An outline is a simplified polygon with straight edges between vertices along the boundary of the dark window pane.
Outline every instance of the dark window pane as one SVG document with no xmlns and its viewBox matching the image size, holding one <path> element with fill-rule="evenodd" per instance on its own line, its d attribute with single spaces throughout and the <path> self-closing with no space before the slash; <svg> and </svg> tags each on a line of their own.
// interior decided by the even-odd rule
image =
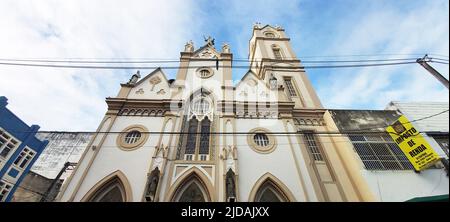
<svg viewBox="0 0 450 222">
<path fill-rule="evenodd" d="M 202 120 L 201 127 L 200 147 L 199 154 L 208 154 L 209 152 L 209 147 L 210 129 L 210 122 L 208 118 L 206 116 L 205 119 Z"/>
<path fill-rule="evenodd" d="M 194 116 L 194 118 L 190 120 L 189 125 L 187 140 L 185 152 L 185 154 L 194 154 L 195 152 L 196 143 L 197 133 L 198 121 Z"/>
</svg>

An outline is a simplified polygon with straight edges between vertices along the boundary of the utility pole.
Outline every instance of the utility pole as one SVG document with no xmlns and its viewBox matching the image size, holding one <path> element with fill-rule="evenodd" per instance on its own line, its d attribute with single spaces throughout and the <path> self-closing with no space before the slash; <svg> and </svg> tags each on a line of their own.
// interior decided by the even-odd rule
<svg viewBox="0 0 450 222">
<path fill-rule="evenodd" d="M 449 89 L 449 80 L 448 80 L 441 74 L 427 63 L 431 61 L 431 57 L 430 59 L 427 54 L 422 58 L 420 58 L 415 61 L 420 64 L 422 66 L 436 78 L 448 89 Z"/>
<path fill-rule="evenodd" d="M 77 163 L 66 162 L 63 167 L 60 171 L 57 176 L 52 182 L 50 186 L 44 194 L 41 199 L 40 202 L 46 202 L 49 200 L 47 200 L 49 196 L 54 189 L 54 188 L 62 175 L 66 170 L 69 166 L 75 166 L 76 164 Z"/>
</svg>

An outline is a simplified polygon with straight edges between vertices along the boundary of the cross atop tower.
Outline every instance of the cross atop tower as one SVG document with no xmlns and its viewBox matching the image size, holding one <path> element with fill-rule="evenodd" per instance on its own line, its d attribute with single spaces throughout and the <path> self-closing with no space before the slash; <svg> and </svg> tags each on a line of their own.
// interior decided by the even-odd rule
<svg viewBox="0 0 450 222">
<path fill-rule="evenodd" d="M 205 41 L 207 45 L 212 46 L 214 46 L 214 41 L 215 39 L 210 36 L 207 37 L 209 38 L 205 38 L 204 36 L 204 41 Z"/>
</svg>

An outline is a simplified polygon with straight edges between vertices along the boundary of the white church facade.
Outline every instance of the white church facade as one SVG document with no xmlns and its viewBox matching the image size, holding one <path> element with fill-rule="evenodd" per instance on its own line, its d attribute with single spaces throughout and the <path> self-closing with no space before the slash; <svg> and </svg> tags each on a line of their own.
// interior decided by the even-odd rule
<svg viewBox="0 0 450 222">
<path fill-rule="evenodd" d="M 219 202 L 234 201 L 238 202 L 283 201 L 299 202 L 318 201 L 370 201 L 374 198 L 355 165 L 355 156 L 350 150 L 336 149 L 339 139 L 318 135 L 313 132 L 331 132 L 328 122 L 333 121 L 322 105 L 306 74 L 303 66 L 293 50 L 283 28 L 255 25 L 249 44 L 250 69 L 237 84 L 232 83 L 232 53 L 229 45 L 225 44 L 219 50 L 215 48 L 214 40 L 208 39 L 205 45 L 195 50 L 193 42 L 188 42 L 180 58 L 180 66 L 175 80 L 168 80 L 162 69 L 157 69 L 142 78 L 136 73 L 127 84 L 122 84 L 118 96 L 106 98 L 108 110 L 73 173 L 65 184 L 58 198 L 59 201 L 118 201 L 147 202 L 206 201 Z"/>
</svg>

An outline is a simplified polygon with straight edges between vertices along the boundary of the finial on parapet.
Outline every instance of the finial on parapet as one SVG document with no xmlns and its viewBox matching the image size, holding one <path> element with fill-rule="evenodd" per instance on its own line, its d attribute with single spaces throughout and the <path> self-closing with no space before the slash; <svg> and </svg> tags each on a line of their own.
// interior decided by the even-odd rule
<svg viewBox="0 0 450 222">
<path fill-rule="evenodd" d="M 194 50 L 194 44 L 192 40 L 191 40 L 185 44 L 185 52 L 193 52 Z"/>
<path fill-rule="evenodd" d="M 230 47 L 228 43 L 223 43 L 222 48 L 222 52 L 225 53 L 230 53 Z"/>
<path fill-rule="evenodd" d="M 141 78 L 140 73 L 139 69 L 136 73 L 135 75 L 134 73 L 128 82 L 128 84 L 134 84 L 139 80 L 137 79 Z"/>
</svg>

